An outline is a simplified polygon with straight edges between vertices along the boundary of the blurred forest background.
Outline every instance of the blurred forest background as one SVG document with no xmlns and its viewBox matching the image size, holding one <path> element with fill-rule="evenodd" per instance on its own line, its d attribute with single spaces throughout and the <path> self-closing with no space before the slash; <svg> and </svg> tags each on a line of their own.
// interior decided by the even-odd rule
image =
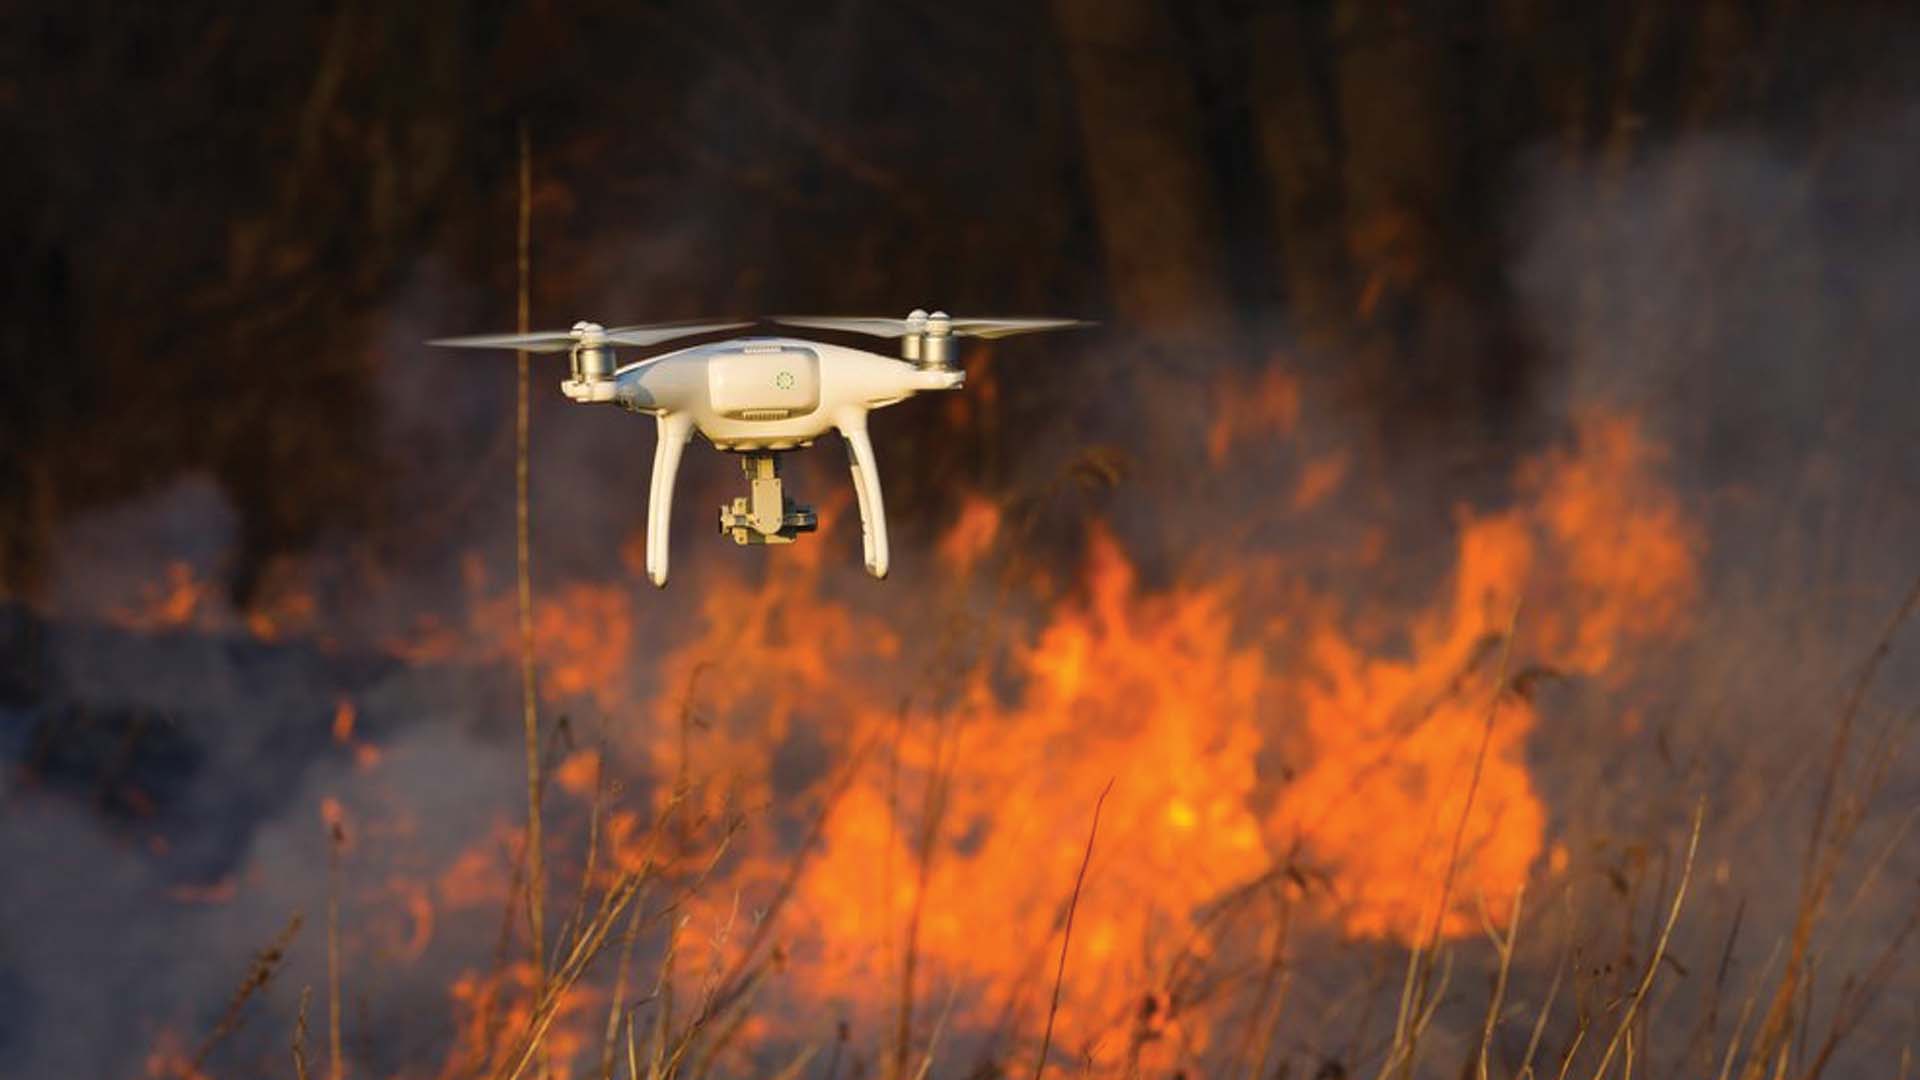
<svg viewBox="0 0 1920 1080">
<path fill-rule="evenodd" d="M 1214 365 L 1258 364 L 1283 340 L 1302 370 L 1326 374 L 1364 430 L 1399 450 L 1499 446 L 1525 437 L 1544 377 L 1536 330 L 1518 315 L 1506 265 L 1527 177 L 1559 160 L 1593 165 L 1591 184 L 1625 176 L 1643 150 L 1700 131 L 1760 131 L 1810 146 L 1809 191 L 1819 191 L 1822 132 L 1846 119 L 1904 106 L 1916 79 L 1907 6 L 1746 0 L 1556 4 L 1519 0 L 1161 4 L 1143 0 L 874 4 L 460 4 L 14 4 L 0 25 L 0 424 L 0 579 L 15 595 L 34 591 L 61 521 L 194 470 L 213 473 L 240 512 L 241 544 L 230 587 L 244 607 L 268 561 L 330 530 L 381 530 L 395 515 L 368 340 L 427 260 L 469 289 L 432 332 L 511 326 L 515 131 L 525 121 L 536 149 L 535 324 L 660 319 L 764 310 L 1066 312 L 1107 320 L 1133 347 L 1162 350 L 1168 394 Z M 999 423 L 915 425 L 891 472 L 964 461 L 985 486 L 1001 483 L 1021 434 L 1080 369 L 1037 363 L 1001 389 Z M 1837 198 L 1881 200 L 1861 212 L 1913 214 L 1913 200 L 1849 181 Z M 941 510 L 906 488 L 909 522 Z"/>
</svg>

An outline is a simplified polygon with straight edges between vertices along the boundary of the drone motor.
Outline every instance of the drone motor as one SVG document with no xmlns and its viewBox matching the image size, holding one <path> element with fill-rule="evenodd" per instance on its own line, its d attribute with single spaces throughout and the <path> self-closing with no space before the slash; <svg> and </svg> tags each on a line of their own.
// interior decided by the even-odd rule
<svg viewBox="0 0 1920 1080">
<path fill-rule="evenodd" d="M 577 341 L 570 349 L 571 375 L 575 382 L 586 385 L 612 380 L 616 365 L 614 352 L 608 345 L 604 326 L 591 322 L 581 321 L 575 323 L 571 330 Z"/>
</svg>

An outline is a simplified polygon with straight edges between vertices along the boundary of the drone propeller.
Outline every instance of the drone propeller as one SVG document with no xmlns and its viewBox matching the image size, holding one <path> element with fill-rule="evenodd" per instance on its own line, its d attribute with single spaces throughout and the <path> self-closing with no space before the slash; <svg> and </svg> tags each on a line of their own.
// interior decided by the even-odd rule
<svg viewBox="0 0 1920 1080">
<path fill-rule="evenodd" d="M 892 338 L 928 333 L 931 328 L 944 321 L 949 336 L 966 336 L 991 339 L 1031 332 L 1089 326 L 1093 324 L 1081 320 L 1056 318 L 952 318 L 940 312 L 915 311 L 906 318 L 803 316 L 776 316 L 773 321 L 790 325 Z"/>
<path fill-rule="evenodd" d="M 607 329 L 593 323 L 579 322 L 569 330 L 514 334 L 475 335 L 431 340 L 427 344 L 446 347 L 510 349 L 541 353 L 561 352 L 580 346 L 619 345 L 645 347 L 676 339 L 748 326 L 749 322 L 648 324 Z"/>
<path fill-rule="evenodd" d="M 899 339 L 902 358 L 924 369 L 940 371 L 951 370 L 952 338 L 959 337 L 997 338 L 1038 331 L 1072 328 L 1093 325 L 1082 320 L 1055 318 L 975 318 L 955 319 L 940 311 L 930 313 L 917 308 L 904 319 L 869 317 L 781 316 L 773 321 L 798 326 Z"/>
</svg>

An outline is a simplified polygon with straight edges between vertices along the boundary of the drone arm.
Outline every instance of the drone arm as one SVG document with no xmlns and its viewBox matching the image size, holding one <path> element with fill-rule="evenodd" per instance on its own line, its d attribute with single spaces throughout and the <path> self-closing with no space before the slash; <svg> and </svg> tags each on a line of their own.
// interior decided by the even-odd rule
<svg viewBox="0 0 1920 1080">
<path fill-rule="evenodd" d="M 694 425 L 693 417 L 686 413 L 665 413 L 657 416 L 657 439 L 652 474 L 646 542 L 646 565 L 649 578 L 656 587 L 665 587 L 668 575 L 669 531 L 673 493 L 679 462 Z"/>
<path fill-rule="evenodd" d="M 864 558 L 867 570 L 874 578 L 885 578 L 889 568 L 889 552 L 884 504 L 875 455 L 867 431 L 865 410 L 844 414 L 836 423 L 847 443 L 852 476 L 862 521 Z"/>
</svg>

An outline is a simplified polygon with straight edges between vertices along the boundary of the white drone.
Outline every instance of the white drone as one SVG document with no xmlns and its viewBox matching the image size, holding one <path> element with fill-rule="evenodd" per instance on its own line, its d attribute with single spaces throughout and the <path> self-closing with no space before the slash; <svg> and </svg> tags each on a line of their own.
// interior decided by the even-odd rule
<svg viewBox="0 0 1920 1080">
<path fill-rule="evenodd" d="M 567 331 L 438 339 L 430 345 L 570 353 L 572 371 L 561 390 L 577 403 L 612 403 L 656 417 L 657 435 L 647 526 L 646 567 L 652 584 L 664 588 L 668 574 L 668 531 L 675 478 L 684 446 L 696 429 L 719 450 L 741 454 L 750 494 L 720 507 L 720 530 L 742 545 L 788 543 L 817 526 L 814 511 L 783 495 L 778 454 L 810 445 L 832 427 L 845 437 L 862 524 L 865 567 L 872 576 L 884 579 L 890 563 L 880 479 L 867 428 L 867 413 L 926 390 L 955 390 L 966 378 L 952 363 L 952 338 L 970 336 L 984 338 L 1089 325 L 1078 320 L 1047 318 L 959 319 L 915 309 L 907 318 L 776 317 L 773 321 L 789 325 L 901 339 L 901 359 L 843 346 L 787 337 L 749 337 L 699 344 L 617 367 L 612 346 L 641 347 L 753 325 L 748 322 L 665 324 L 608 328 L 580 321 Z"/>
</svg>

